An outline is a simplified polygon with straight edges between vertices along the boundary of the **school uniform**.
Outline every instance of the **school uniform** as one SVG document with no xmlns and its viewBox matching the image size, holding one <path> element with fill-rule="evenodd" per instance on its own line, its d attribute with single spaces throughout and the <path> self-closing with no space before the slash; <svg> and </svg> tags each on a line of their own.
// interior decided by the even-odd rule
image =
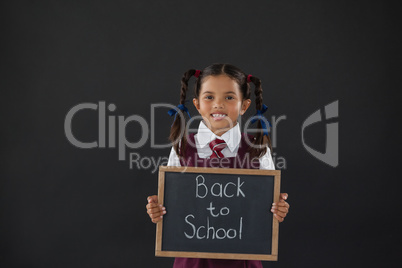
<svg viewBox="0 0 402 268">
<path fill-rule="evenodd" d="M 239 124 L 236 125 L 221 136 L 220 137 L 216 135 L 201 121 L 199 125 L 197 134 L 194 135 L 195 143 L 198 155 L 198 158 L 207 159 L 211 156 L 212 152 L 209 146 L 209 143 L 217 138 L 224 140 L 228 146 L 221 151 L 225 157 L 236 157 L 243 135 L 241 134 Z M 269 148 L 268 147 L 266 154 L 259 159 L 259 163 L 260 169 L 271 170 L 275 170 L 275 168 Z M 173 147 L 170 153 L 168 162 L 167 166 L 182 166 L 180 160 L 175 151 Z"/>
<path fill-rule="evenodd" d="M 236 125 L 221 136 L 217 136 L 201 121 L 196 135 L 190 133 L 183 158 L 179 158 L 172 147 L 167 166 L 218 167 L 227 168 L 262 169 L 273 170 L 275 169 L 269 148 L 265 155 L 258 159 L 250 159 L 248 153 L 249 144 L 247 143 L 253 139 L 252 135 L 241 134 L 239 124 Z M 232 260 L 210 259 L 186 258 L 176 258 L 174 263 L 173 268 L 206 268 L 210 267 L 217 268 L 263 268 L 261 261 L 247 260 Z M 208 144 L 218 138 L 225 141 L 227 147 L 220 151 L 224 156 L 218 159 L 210 156 L 214 153 Z"/>
</svg>

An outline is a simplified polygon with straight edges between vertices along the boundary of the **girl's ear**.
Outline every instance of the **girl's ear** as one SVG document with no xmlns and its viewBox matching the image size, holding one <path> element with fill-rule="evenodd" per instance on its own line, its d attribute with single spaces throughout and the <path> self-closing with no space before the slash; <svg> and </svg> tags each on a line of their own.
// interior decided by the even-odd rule
<svg viewBox="0 0 402 268">
<path fill-rule="evenodd" d="M 199 110 L 200 109 L 199 104 L 199 102 L 197 98 L 193 98 L 193 103 L 196 109 Z"/>
<path fill-rule="evenodd" d="M 251 103 L 251 99 L 246 99 L 244 100 L 243 100 L 241 108 L 240 115 L 242 115 L 246 112 L 249 107 Z"/>
</svg>

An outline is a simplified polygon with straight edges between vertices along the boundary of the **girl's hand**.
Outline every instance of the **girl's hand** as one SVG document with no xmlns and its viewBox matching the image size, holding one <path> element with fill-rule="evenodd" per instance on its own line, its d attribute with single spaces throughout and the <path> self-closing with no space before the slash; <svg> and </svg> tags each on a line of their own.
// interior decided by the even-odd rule
<svg viewBox="0 0 402 268">
<path fill-rule="evenodd" d="M 279 203 L 273 203 L 272 205 L 271 212 L 273 212 L 275 217 L 279 222 L 283 222 L 284 220 L 284 219 L 289 211 L 290 205 L 285 201 L 288 197 L 288 194 L 286 193 L 281 193 Z"/>
<path fill-rule="evenodd" d="M 148 203 L 146 206 L 147 210 L 147 212 L 153 223 L 156 223 L 161 220 L 164 214 L 166 214 L 166 209 L 160 204 L 158 204 L 158 198 L 159 197 L 156 195 L 151 196 L 147 197 Z"/>
</svg>

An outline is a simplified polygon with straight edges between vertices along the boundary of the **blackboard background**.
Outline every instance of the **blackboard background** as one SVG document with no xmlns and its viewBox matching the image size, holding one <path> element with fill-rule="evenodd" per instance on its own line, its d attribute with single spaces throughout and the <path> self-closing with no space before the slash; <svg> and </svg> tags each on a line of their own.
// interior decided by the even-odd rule
<svg viewBox="0 0 402 268">
<path fill-rule="evenodd" d="M 130 169 L 127 162 L 117 161 L 117 149 L 79 149 L 70 144 L 65 137 L 63 126 L 67 111 L 79 103 L 105 101 L 116 105 L 115 115 L 139 114 L 149 120 L 151 103 L 166 102 L 176 105 L 179 98 L 179 79 L 187 68 L 202 68 L 214 62 L 230 62 L 262 79 L 268 116 L 286 115 L 287 119 L 278 125 L 277 155 L 286 158 L 288 168 L 282 171 L 282 189 L 290 194 L 291 213 L 280 226 L 279 261 L 275 263 L 264 263 L 264 267 L 338 267 L 346 265 L 362 267 L 397 266 L 401 250 L 400 175 L 400 101 L 395 95 L 400 89 L 399 24 L 400 8 L 386 1 L 205 1 L 199 2 L 155 1 L 0 1 L 2 53 L 0 79 L 1 96 L 0 251 L 0 267 L 170 267 L 172 259 L 154 257 L 155 228 L 145 213 L 146 196 L 157 192 L 157 175 L 149 170 Z M 339 167 L 333 168 L 312 157 L 302 146 L 300 129 L 303 121 L 313 112 L 339 99 Z M 73 124 L 74 134 L 84 142 L 97 139 L 97 115 L 89 110 L 77 117 Z M 325 121 L 310 127 L 305 133 L 308 145 L 324 152 Z M 156 138 L 159 143 L 167 141 L 171 121 L 162 110 L 158 116 Z M 167 156 L 170 149 L 152 149 L 149 143 L 134 151 L 144 156 Z M 127 127 L 128 139 L 137 140 L 141 134 L 137 125 Z"/>
<path fill-rule="evenodd" d="M 269 211 L 273 202 L 274 176 L 241 175 L 227 174 L 210 174 L 201 172 L 195 173 L 165 172 L 164 205 L 169 211 L 163 218 L 162 251 L 179 251 L 225 253 L 261 254 L 271 254 L 272 236 L 272 213 L 261 213 L 261 211 Z M 220 228 L 226 230 L 232 229 L 236 230 L 236 237 L 232 239 L 226 238 L 221 240 L 211 237 L 197 241 L 196 237 L 189 239 L 185 237 L 184 232 L 189 235 L 193 235 L 193 228 L 184 220 L 188 214 L 195 216 L 188 219 L 195 227 L 206 226 L 200 232 L 200 236 L 206 235 L 208 217 L 210 226 L 214 227 L 215 232 Z M 213 196 L 211 187 L 215 183 L 221 183 L 223 188 L 229 182 L 235 183 L 236 187 L 231 184 L 227 188 L 227 193 L 234 196 L 229 198 L 225 197 Z M 204 183 L 208 188 L 208 194 L 202 198 L 196 198 L 197 178 L 201 173 L 203 178 L 198 178 L 198 183 Z M 229 208 L 228 215 L 220 215 L 214 218 L 208 209 L 211 201 L 215 210 L 211 212 L 217 216 L 222 208 Z M 236 197 L 237 185 L 241 185 L 241 189 L 245 196 Z M 199 186 L 199 195 L 203 197 L 206 193 L 204 186 Z M 242 236 L 239 240 L 239 232 L 240 218 L 242 218 Z M 213 189 L 214 193 L 218 193 L 219 185 Z M 217 234 L 222 237 L 222 230 Z M 233 237 L 233 231 L 229 234 Z M 240 184 L 237 182 L 240 177 Z M 228 210 L 223 210 L 223 214 Z"/>
</svg>

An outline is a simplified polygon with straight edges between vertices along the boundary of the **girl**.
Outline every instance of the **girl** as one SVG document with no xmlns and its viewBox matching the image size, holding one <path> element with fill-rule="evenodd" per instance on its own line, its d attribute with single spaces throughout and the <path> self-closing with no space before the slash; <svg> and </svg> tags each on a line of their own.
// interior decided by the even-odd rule
<svg viewBox="0 0 402 268">
<path fill-rule="evenodd" d="M 275 169 L 271 154 L 271 145 L 266 125 L 267 120 L 261 116 L 266 109 L 262 102 L 262 95 L 261 80 L 254 76 L 247 75 L 237 67 L 227 64 L 213 64 L 202 71 L 191 69 L 183 74 L 179 109 L 185 112 L 189 112 L 184 105 L 188 87 L 188 82 L 192 75 L 196 77 L 194 105 L 203 119 L 200 123 L 197 134 L 182 135 L 186 126 L 183 127 L 179 116 L 176 117 L 171 129 L 170 139 L 173 145 L 167 166 L 190 166 Z M 173 268 L 188 267 L 262 267 L 261 261 L 176 258 Z M 259 132 L 253 137 L 249 135 L 241 134 L 238 122 L 238 117 L 244 114 L 251 104 L 250 95 L 250 81 L 255 85 L 255 90 L 258 126 Z M 166 208 L 158 204 L 158 199 L 156 195 L 148 197 L 147 212 L 154 223 L 160 221 L 166 212 Z M 273 203 L 271 211 L 279 222 L 283 221 L 289 211 L 289 204 L 285 201 L 289 195 L 285 193 L 281 193 L 279 203 Z"/>
</svg>

